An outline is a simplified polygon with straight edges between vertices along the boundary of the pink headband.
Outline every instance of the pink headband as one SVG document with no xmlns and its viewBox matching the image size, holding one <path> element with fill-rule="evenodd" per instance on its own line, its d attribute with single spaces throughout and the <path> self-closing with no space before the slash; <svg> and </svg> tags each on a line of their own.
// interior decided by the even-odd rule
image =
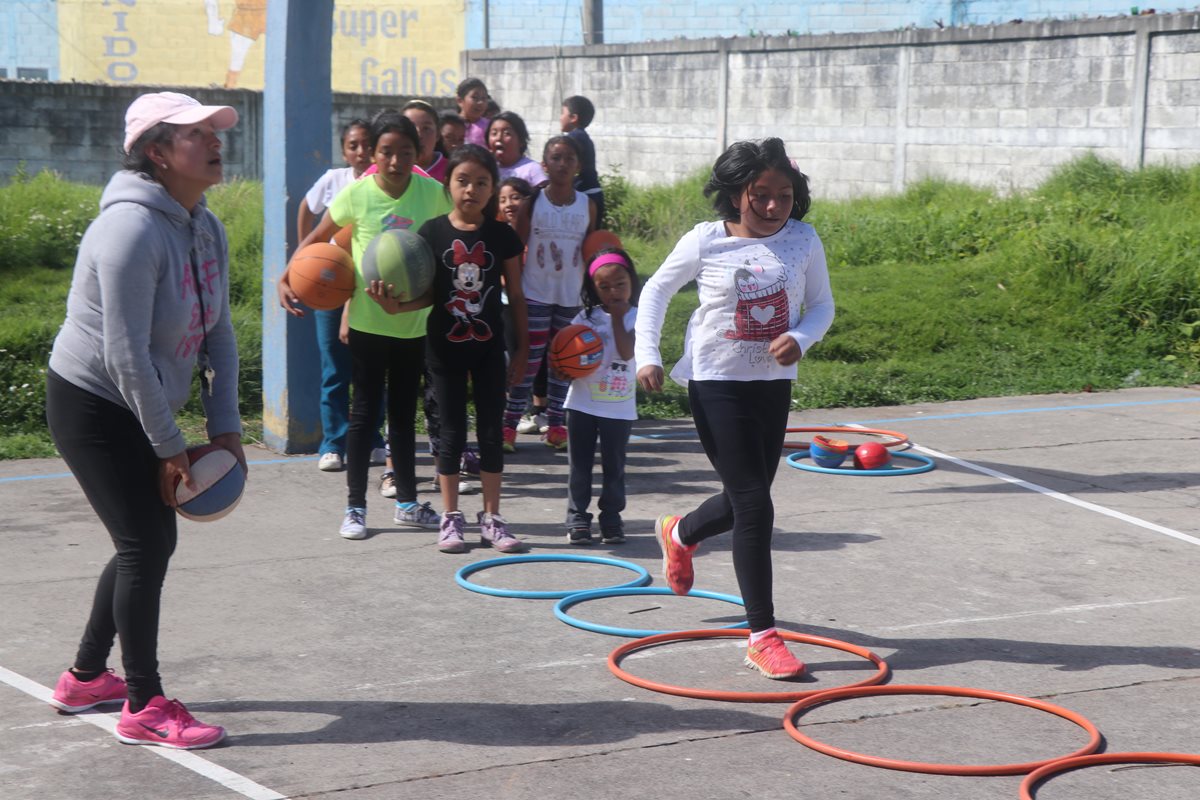
<svg viewBox="0 0 1200 800">
<path fill-rule="evenodd" d="M 596 257 L 591 263 L 589 267 L 589 275 L 594 277 L 599 268 L 612 264 L 619 264 L 629 268 L 632 268 L 628 260 L 618 253 L 608 253 Z"/>
</svg>

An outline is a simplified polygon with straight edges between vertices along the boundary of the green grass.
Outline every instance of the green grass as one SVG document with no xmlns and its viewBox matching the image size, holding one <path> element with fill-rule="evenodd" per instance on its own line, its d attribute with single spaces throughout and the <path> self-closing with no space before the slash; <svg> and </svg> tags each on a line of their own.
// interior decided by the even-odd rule
<svg viewBox="0 0 1200 800">
<path fill-rule="evenodd" d="M 1193 261 L 1200 250 L 1200 167 L 1128 170 L 1094 158 L 1084 158 L 1061 169 L 1038 189 L 1010 197 L 960 185 L 928 180 L 897 196 L 815 204 L 809 217 L 825 243 L 838 312 L 830 333 L 803 361 L 794 393 L 797 408 L 827 408 L 953 400 L 989 396 L 1190 384 L 1200 380 L 1200 272 Z M 0 189 L 0 233 L 8 249 L 0 270 L 0 459 L 53 455 L 42 415 L 44 362 L 62 316 L 77 239 L 95 213 L 100 189 L 72 184 L 46 173 L 19 177 Z M 234 318 L 242 354 L 242 410 L 254 438 L 261 433 L 261 185 L 236 181 L 210 193 L 209 202 L 229 230 Z M 604 179 L 615 225 L 645 280 L 688 228 L 713 215 L 701 192 L 703 174 L 674 186 L 635 188 L 615 174 Z M 691 286 L 673 299 L 664 328 L 662 352 L 669 365 L 681 354 L 684 328 L 697 300 Z M 671 383 L 663 394 L 638 397 L 642 417 L 675 417 L 689 414 L 684 391 Z M 182 423 L 189 438 L 203 439 L 198 400 L 186 408 Z"/>
</svg>

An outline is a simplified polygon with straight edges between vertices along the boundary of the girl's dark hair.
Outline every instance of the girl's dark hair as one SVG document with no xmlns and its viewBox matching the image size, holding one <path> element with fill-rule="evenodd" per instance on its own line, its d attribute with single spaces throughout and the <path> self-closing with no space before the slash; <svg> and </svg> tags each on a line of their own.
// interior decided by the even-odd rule
<svg viewBox="0 0 1200 800">
<path fill-rule="evenodd" d="M 144 132 L 134 143 L 130 148 L 129 152 L 123 155 L 122 164 L 123 169 L 144 173 L 152 178 L 156 177 L 157 166 L 145 152 L 146 147 L 150 144 L 165 144 L 170 141 L 176 126 L 162 121 Z"/>
<path fill-rule="evenodd" d="M 547 140 L 544 146 L 542 158 L 544 162 L 551 148 L 555 145 L 564 144 L 570 147 L 574 152 L 578 160 L 581 162 L 583 157 L 580 146 L 572 137 L 565 135 L 555 135 Z"/>
<path fill-rule="evenodd" d="M 449 123 L 457 125 L 466 128 L 466 120 L 457 113 L 447 111 L 442 113 L 439 118 L 439 126 Z"/>
<path fill-rule="evenodd" d="M 631 305 L 635 305 L 640 287 L 639 280 L 631 258 L 623 249 L 615 248 L 606 248 L 597 251 L 590 260 L 585 271 L 581 294 L 581 300 L 584 307 L 585 316 L 590 319 L 593 309 L 602 306 L 591 272 L 590 267 L 598 257 L 608 254 L 618 254 L 625 260 L 626 270 L 631 280 Z"/>
<path fill-rule="evenodd" d="M 387 133 L 396 133 L 409 139 L 413 144 L 418 154 L 421 152 L 419 135 L 414 124 L 400 113 L 393 111 L 387 111 L 376 115 L 369 129 L 369 143 L 374 150 L 380 138 Z"/>
<path fill-rule="evenodd" d="M 346 123 L 341 131 L 340 141 L 344 148 L 347 137 L 353 128 L 360 127 L 367 131 L 369 136 L 370 130 L 370 123 L 363 119 L 359 118 L 355 118 Z"/>
<path fill-rule="evenodd" d="M 456 88 L 456 97 L 460 99 L 464 98 L 474 89 L 478 88 L 483 89 L 486 94 L 487 88 L 485 84 L 481 79 L 474 77 L 468 77 L 460 82 Z"/>
<path fill-rule="evenodd" d="M 490 138 L 490 131 L 497 122 L 504 122 L 510 125 L 513 129 L 517 136 L 519 144 L 519 151 L 521 155 L 525 155 L 528 147 L 529 137 L 528 131 L 525 123 L 521 117 L 514 112 L 506 111 L 498 114 L 490 120 L 487 131 L 485 135 L 485 141 Z"/>
<path fill-rule="evenodd" d="M 431 104 L 424 100 L 418 99 L 412 99 L 405 103 L 401 110 L 401 114 L 405 111 L 415 109 L 424 112 L 433 119 L 436 136 L 434 147 L 434 151 L 447 156 L 440 132 L 440 120 L 438 112 Z"/>
<path fill-rule="evenodd" d="M 526 199 L 532 196 L 534 190 L 527 180 L 516 176 L 511 176 L 501 181 L 497 189 L 497 198 L 500 189 L 509 186 L 513 188 Z"/>
<path fill-rule="evenodd" d="M 456 167 L 468 162 L 478 164 L 488 171 L 491 175 L 493 191 L 483 210 L 485 219 L 495 219 L 498 213 L 499 178 L 498 165 L 494 156 L 491 152 L 478 145 L 467 143 L 454 150 L 449 159 L 445 175 L 445 183 L 447 189 Z"/>
<path fill-rule="evenodd" d="M 704 195 L 711 199 L 714 208 L 721 219 L 731 222 L 740 222 L 740 215 L 736 198 L 756 179 L 766 170 L 774 170 L 788 177 L 792 183 L 794 204 L 789 215 L 791 219 L 800 220 L 808 213 L 811 203 L 807 177 L 798 171 L 787 155 L 782 141 L 777 138 L 769 138 L 760 142 L 746 141 L 733 143 L 716 161 L 710 177 L 704 188 Z"/>
</svg>

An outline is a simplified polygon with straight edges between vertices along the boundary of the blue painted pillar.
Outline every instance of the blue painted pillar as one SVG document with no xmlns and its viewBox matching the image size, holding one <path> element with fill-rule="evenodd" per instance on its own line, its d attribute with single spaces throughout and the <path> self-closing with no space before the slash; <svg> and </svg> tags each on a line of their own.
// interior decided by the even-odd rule
<svg viewBox="0 0 1200 800">
<path fill-rule="evenodd" d="M 263 260 L 263 416 L 265 444 L 273 450 L 286 453 L 315 453 L 321 441 L 319 402 L 321 372 L 311 311 L 301 320 L 289 315 L 278 305 L 276 285 L 297 242 L 295 225 L 299 201 L 330 163 L 332 101 L 330 84 L 333 0 L 269 0 L 267 19 L 263 124 L 264 223 Z"/>
</svg>

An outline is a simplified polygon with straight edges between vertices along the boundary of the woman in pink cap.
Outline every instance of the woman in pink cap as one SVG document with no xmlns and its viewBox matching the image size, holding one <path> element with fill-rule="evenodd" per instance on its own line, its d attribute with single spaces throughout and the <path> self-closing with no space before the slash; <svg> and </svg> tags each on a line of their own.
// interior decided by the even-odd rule
<svg viewBox="0 0 1200 800">
<path fill-rule="evenodd" d="M 47 419 L 55 444 L 111 537 L 116 553 L 102 571 L 73 667 L 60 676 L 50 703 L 73 714 L 105 703 L 125 703 L 115 733 L 121 742 L 191 750 L 214 745 L 225 736 L 223 728 L 198 722 L 179 701 L 166 699 L 158 670 L 157 649 L 161 588 L 177 538 L 174 486 L 191 482 L 184 439 L 174 415 L 188 401 L 196 365 L 201 368 L 202 398 L 210 441 L 232 452 L 245 469 L 238 404 L 238 355 L 230 318 L 228 252 L 225 229 L 205 205 L 204 192 L 223 180 L 219 132 L 236 124 L 238 113 L 229 106 L 205 106 L 187 95 L 164 92 L 139 95 L 126 112 L 123 170 L 113 175 L 100 200 L 101 213 L 88 228 L 79 247 L 64 323 L 53 345 L 47 379 Z M 108 655 L 119 635 L 125 681 L 107 668 Z"/>
</svg>

